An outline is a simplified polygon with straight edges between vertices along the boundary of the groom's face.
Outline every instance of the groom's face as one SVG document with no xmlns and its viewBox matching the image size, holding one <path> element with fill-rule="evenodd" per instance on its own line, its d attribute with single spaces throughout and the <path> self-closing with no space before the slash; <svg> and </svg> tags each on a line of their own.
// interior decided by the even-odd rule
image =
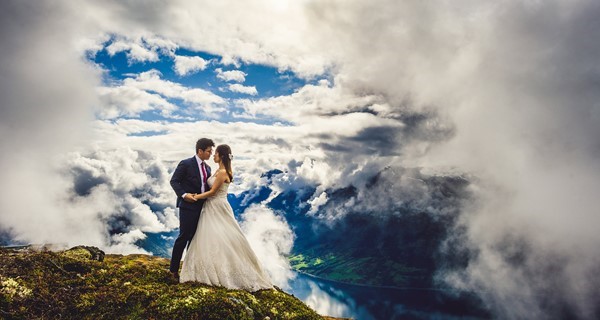
<svg viewBox="0 0 600 320">
<path fill-rule="evenodd" d="M 198 150 L 198 157 L 202 160 L 206 161 L 206 160 L 210 159 L 212 152 L 212 147 L 209 147 L 204 150 Z"/>
</svg>

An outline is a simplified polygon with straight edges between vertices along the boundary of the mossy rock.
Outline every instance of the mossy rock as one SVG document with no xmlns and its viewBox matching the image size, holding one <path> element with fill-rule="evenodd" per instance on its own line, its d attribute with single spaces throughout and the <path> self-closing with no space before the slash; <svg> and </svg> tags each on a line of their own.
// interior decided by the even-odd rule
<svg viewBox="0 0 600 320">
<path fill-rule="evenodd" d="M 61 268 L 68 272 L 74 272 L 78 274 L 85 274 L 90 272 L 96 262 L 103 262 L 105 255 L 103 251 L 95 247 L 83 246 L 77 246 L 70 249 L 60 252 L 59 253 Z"/>
<path fill-rule="evenodd" d="M 279 289 L 251 292 L 214 287 L 192 282 L 180 284 L 173 280 L 168 270 L 169 263 L 167 259 L 144 255 L 103 255 L 95 254 L 86 247 L 80 246 L 61 252 L 44 252 L 0 250 L 0 319 L 161 319 L 272 319 L 324 319 L 301 301 Z"/>
<path fill-rule="evenodd" d="M 61 252 L 61 255 L 67 257 L 79 260 L 94 260 L 102 262 L 104 260 L 105 254 L 103 251 L 96 247 L 86 246 L 77 246 Z"/>
</svg>

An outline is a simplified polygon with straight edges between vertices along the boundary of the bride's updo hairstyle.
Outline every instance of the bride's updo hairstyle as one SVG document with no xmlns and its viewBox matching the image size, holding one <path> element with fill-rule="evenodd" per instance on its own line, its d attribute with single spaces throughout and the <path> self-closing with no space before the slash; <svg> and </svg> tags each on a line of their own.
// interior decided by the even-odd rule
<svg viewBox="0 0 600 320">
<path fill-rule="evenodd" d="M 231 182 L 233 181 L 233 176 L 232 172 L 231 161 L 233 157 L 231 150 L 231 149 L 228 145 L 224 144 L 217 146 L 216 151 L 224 165 Z"/>
</svg>

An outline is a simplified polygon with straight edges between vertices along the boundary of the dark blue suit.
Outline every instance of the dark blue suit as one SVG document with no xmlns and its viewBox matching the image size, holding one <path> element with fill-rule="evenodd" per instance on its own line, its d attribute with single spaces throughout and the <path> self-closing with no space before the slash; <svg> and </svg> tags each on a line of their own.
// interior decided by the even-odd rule
<svg viewBox="0 0 600 320">
<path fill-rule="evenodd" d="M 185 247 L 188 246 L 196 231 L 204 200 L 199 200 L 193 203 L 185 202 L 181 196 L 185 193 L 201 193 L 202 180 L 198 163 L 195 156 L 181 161 L 176 168 L 170 181 L 171 186 L 177 195 L 177 206 L 179 209 L 179 221 L 180 219 L 179 236 L 175 241 L 172 253 L 170 268 L 170 272 L 178 272 L 181 259 Z M 211 168 L 206 164 L 207 178 L 211 175 Z M 205 192 L 211 189 L 205 184 Z"/>
</svg>

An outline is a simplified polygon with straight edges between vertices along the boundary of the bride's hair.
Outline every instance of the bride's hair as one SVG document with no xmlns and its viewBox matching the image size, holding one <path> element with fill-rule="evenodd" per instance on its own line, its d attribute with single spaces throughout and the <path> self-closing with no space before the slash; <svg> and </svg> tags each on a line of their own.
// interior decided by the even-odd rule
<svg viewBox="0 0 600 320">
<path fill-rule="evenodd" d="M 231 182 L 233 181 L 233 176 L 232 172 L 231 161 L 233 157 L 231 150 L 231 149 L 228 145 L 224 144 L 217 146 L 216 151 L 219 155 L 219 157 L 223 163 L 226 169 L 226 170 Z"/>
</svg>

